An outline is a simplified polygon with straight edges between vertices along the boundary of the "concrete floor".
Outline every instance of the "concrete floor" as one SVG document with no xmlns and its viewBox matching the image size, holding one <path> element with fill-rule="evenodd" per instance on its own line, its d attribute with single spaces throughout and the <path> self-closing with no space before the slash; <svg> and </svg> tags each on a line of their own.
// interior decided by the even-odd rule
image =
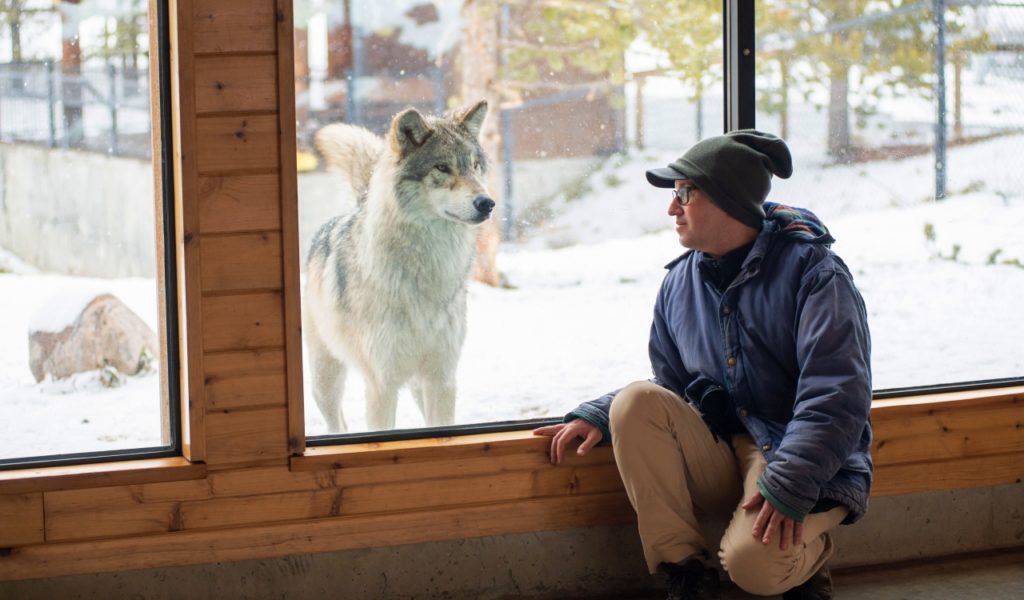
<svg viewBox="0 0 1024 600">
<path fill-rule="evenodd" d="M 840 571 L 834 574 L 835 595 L 840 600 L 1024 600 L 1024 550 L 956 558 L 938 559 L 925 562 L 906 563 L 889 568 L 875 567 Z M 722 600 L 747 600 L 760 597 L 746 594 L 734 587 L 729 587 L 723 592 Z M 653 600 L 664 598 L 661 594 L 634 598 L 629 600 Z"/>
</svg>

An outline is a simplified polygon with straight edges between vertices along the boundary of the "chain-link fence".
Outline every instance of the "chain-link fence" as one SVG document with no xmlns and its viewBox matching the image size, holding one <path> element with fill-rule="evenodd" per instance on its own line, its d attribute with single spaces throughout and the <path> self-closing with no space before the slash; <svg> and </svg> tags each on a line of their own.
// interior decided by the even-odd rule
<svg viewBox="0 0 1024 600">
<path fill-rule="evenodd" d="M 104 66 L 71 66 L 52 61 L 0 64 L 0 141 L 37 143 L 51 147 L 84 149 L 113 155 L 142 157 L 147 158 L 151 155 L 149 73 L 145 70 L 111 64 Z"/>
</svg>

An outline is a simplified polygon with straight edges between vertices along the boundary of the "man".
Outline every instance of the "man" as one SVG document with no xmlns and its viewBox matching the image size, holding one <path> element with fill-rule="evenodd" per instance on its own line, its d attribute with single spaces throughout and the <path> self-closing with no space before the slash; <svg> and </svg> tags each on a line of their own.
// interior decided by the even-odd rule
<svg viewBox="0 0 1024 600">
<path fill-rule="evenodd" d="M 656 187 L 674 189 L 667 213 L 674 218 L 680 243 L 690 250 L 671 263 L 656 302 L 649 346 L 654 377 L 579 406 L 561 424 L 537 429 L 535 434 L 552 436 L 551 461 L 561 463 L 569 443 L 581 438 L 578 454 L 586 454 L 596 443 L 610 441 L 629 498 L 637 513 L 639 532 L 648 568 L 668 575 L 670 599 L 717 598 L 718 574 L 711 566 L 712 549 L 734 584 L 751 593 L 794 599 L 832 598 L 831 581 L 825 564 L 834 550 L 830 530 L 860 518 L 866 510 L 871 478 L 869 409 L 871 400 L 870 343 L 865 307 L 846 266 L 828 247 L 834 239 L 811 212 L 765 202 L 773 174 L 787 179 L 792 173 L 792 159 L 784 140 L 755 130 L 741 130 L 701 141 L 668 167 L 647 171 L 647 180 Z M 697 514 L 731 514 L 731 520 L 722 539 L 712 548 L 699 530 Z"/>
</svg>

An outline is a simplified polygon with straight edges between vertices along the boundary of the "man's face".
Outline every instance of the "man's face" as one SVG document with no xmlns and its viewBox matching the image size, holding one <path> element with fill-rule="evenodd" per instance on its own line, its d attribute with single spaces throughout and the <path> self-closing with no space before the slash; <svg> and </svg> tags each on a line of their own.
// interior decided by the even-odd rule
<svg viewBox="0 0 1024 600">
<path fill-rule="evenodd" d="M 704 192 L 696 188 L 692 179 L 675 180 L 676 195 L 669 205 L 668 214 L 675 217 L 676 229 L 681 245 L 688 248 L 714 254 L 721 241 L 721 235 L 729 217 L 726 213 L 716 206 Z"/>
</svg>

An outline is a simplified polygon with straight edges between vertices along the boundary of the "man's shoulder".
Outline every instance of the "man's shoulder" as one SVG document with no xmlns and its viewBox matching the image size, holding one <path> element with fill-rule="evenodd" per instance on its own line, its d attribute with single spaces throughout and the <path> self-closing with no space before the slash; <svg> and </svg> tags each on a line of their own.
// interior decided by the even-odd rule
<svg viewBox="0 0 1024 600">
<path fill-rule="evenodd" d="M 680 255 L 665 265 L 664 268 L 670 272 L 674 271 L 681 264 L 688 263 L 696 253 L 693 249 L 688 249 Z"/>
</svg>

